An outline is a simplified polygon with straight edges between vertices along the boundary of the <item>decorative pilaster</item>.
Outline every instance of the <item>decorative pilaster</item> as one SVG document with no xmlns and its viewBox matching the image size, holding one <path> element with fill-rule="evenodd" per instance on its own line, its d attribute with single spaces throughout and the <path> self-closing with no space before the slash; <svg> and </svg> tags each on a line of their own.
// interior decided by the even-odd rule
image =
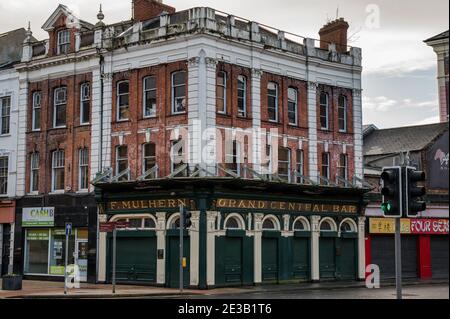
<svg viewBox="0 0 450 319">
<path fill-rule="evenodd" d="M 192 211 L 192 218 L 191 216 L 192 225 L 189 232 L 190 236 L 190 286 L 198 286 L 199 282 L 199 227 L 200 211 Z"/>
<path fill-rule="evenodd" d="M 308 92 L 307 96 L 308 110 L 308 116 L 309 138 L 308 158 L 309 160 L 309 174 L 310 178 L 314 181 L 318 181 L 318 157 L 317 150 L 318 152 L 317 143 L 317 108 L 316 104 L 317 96 L 317 83 L 309 81 L 308 84 Z"/>
<path fill-rule="evenodd" d="M 319 224 L 320 216 L 312 216 L 310 217 L 311 229 L 311 280 L 314 281 L 319 281 L 320 277 L 319 260 L 319 239 L 320 233 Z"/>
<path fill-rule="evenodd" d="M 164 285 L 166 282 L 165 277 L 165 271 L 166 249 L 166 215 L 165 211 L 160 213 L 156 213 L 157 222 L 156 225 L 157 249 L 158 250 L 162 250 L 165 252 L 162 259 L 157 259 L 156 273 L 157 273 L 157 285 Z"/>
<path fill-rule="evenodd" d="M 253 131 L 252 142 L 253 140 L 252 155 L 253 169 L 258 172 L 262 171 L 261 170 L 261 153 L 262 149 L 261 140 L 261 77 L 263 73 L 260 69 L 252 69 L 251 88 L 251 98 L 252 102 L 251 105 L 252 109 L 253 125 Z"/>
<path fill-rule="evenodd" d="M 262 282 L 262 220 L 265 215 L 258 213 L 254 215 L 254 284 L 258 284 Z"/>
<path fill-rule="evenodd" d="M 218 214 L 217 212 L 207 212 L 207 286 L 215 286 L 215 242 L 216 222 Z"/>
<path fill-rule="evenodd" d="M 365 270 L 366 266 L 365 255 L 365 222 L 366 218 L 364 217 L 359 217 L 358 220 L 358 279 L 363 280 L 365 279 Z"/>
<path fill-rule="evenodd" d="M 361 89 L 353 89 L 353 106 L 354 128 L 354 152 L 355 160 L 354 158 L 355 172 L 355 176 L 363 180 L 363 143 L 362 120 L 362 102 Z M 358 183 L 360 187 L 361 183 Z"/>
</svg>

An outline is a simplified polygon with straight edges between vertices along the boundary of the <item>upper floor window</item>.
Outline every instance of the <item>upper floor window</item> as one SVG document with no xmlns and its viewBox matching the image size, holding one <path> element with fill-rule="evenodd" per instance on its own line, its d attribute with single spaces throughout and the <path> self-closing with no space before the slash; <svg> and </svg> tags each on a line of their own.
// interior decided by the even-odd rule
<svg viewBox="0 0 450 319">
<path fill-rule="evenodd" d="M 217 80 L 216 101 L 217 112 L 221 114 L 226 114 L 227 112 L 227 100 L 226 96 L 227 88 L 227 76 L 226 72 L 222 71 L 218 73 Z"/>
<path fill-rule="evenodd" d="M 144 118 L 155 117 L 156 115 L 156 81 L 156 77 L 154 76 L 150 76 L 145 78 L 144 77 L 143 84 L 143 102 L 143 116 Z"/>
<path fill-rule="evenodd" d="M 347 99 L 344 95 L 340 95 L 338 101 L 338 117 L 339 131 L 342 132 L 346 132 L 347 130 Z"/>
<path fill-rule="evenodd" d="M 86 148 L 79 149 L 79 190 L 87 190 L 89 187 L 89 153 L 87 148 Z"/>
<path fill-rule="evenodd" d="M 52 191 L 57 191 L 64 190 L 65 170 L 65 151 L 63 150 L 57 150 L 52 153 Z"/>
<path fill-rule="evenodd" d="M 290 169 L 291 171 L 290 149 L 282 147 L 280 147 L 278 151 L 278 158 L 279 156 L 278 163 L 278 176 L 284 181 L 290 182 Z"/>
<path fill-rule="evenodd" d="M 298 92 L 297 90 L 293 88 L 289 88 L 288 91 L 288 114 L 289 124 L 292 125 L 297 125 L 298 123 Z"/>
<path fill-rule="evenodd" d="M 69 52 L 70 40 L 70 34 L 69 30 L 61 30 L 63 31 L 59 31 L 57 35 L 57 54 L 66 54 Z"/>
<path fill-rule="evenodd" d="M 122 81 L 117 83 L 117 121 L 121 121 L 128 120 L 129 118 L 129 81 Z"/>
<path fill-rule="evenodd" d="M 3 156 L 1 157 L 0 158 L 0 195 L 4 195 L 7 194 L 8 178 L 8 156 Z"/>
<path fill-rule="evenodd" d="M 31 164 L 30 178 L 30 192 L 36 192 L 38 191 L 39 183 L 39 171 L 40 167 L 39 162 L 39 152 L 35 152 L 31 154 L 30 160 Z"/>
<path fill-rule="evenodd" d="M 172 74 L 172 114 L 180 114 L 186 111 L 186 71 L 179 71 L 181 72 L 176 72 Z"/>
<path fill-rule="evenodd" d="M 278 122 L 278 86 L 276 83 L 270 82 L 269 81 L 267 89 L 268 107 L 268 113 L 269 121 Z"/>
<path fill-rule="evenodd" d="M 116 146 L 116 175 L 118 175 L 124 172 L 129 168 L 128 159 L 128 149 L 126 145 Z M 129 174 L 125 174 L 118 180 L 120 181 L 124 181 L 129 180 Z"/>
<path fill-rule="evenodd" d="M 263 158 L 261 162 L 261 165 L 263 174 L 268 174 L 266 175 L 273 174 L 272 169 L 272 149 L 271 145 L 266 145 L 265 150 L 265 154 L 263 154 Z"/>
<path fill-rule="evenodd" d="M 240 175 L 240 165 L 239 160 L 240 148 L 240 144 L 235 140 L 234 140 L 230 149 L 229 145 L 226 150 L 225 158 L 225 162 L 227 170 L 228 170 L 235 173 L 235 174 Z"/>
<path fill-rule="evenodd" d="M 298 175 L 302 175 L 297 177 L 297 183 L 303 183 L 303 176 L 305 175 L 304 172 L 304 151 L 300 149 L 297 151 L 296 158 L 297 156 L 297 166 L 296 168 Z"/>
<path fill-rule="evenodd" d="M 171 158 L 171 170 L 172 174 L 174 172 L 186 163 L 185 156 L 184 143 L 183 139 L 179 139 L 172 142 L 170 154 Z M 184 170 L 182 175 L 186 175 L 186 170 Z"/>
<path fill-rule="evenodd" d="M 338 163 L 339 176 L 344 179 L 347 180 L 348 180 L 348 156 L 345 154 L 340 154 L 339 165 Z"/>
<path fill-rule="evenodd" d="M 36 131 L 40 130 L 41 126 L 41 105 L 42 93 L 39 91 L 33 93 L 32 108 L 32 131 Z"/>
<path fill-rule="evenodd" d="M 67 96 L 67 88 L 65 87 L 61 87 L 54 90 L 54 97 L 53 120 L 53 126 L 54 128 L 65 127 L 66 123 L 66 118 Z"/>
<path fill-rule="evenodd" d="M 9 97 L 4 97 L 0 99 L 0 113 L 1 118 L 0 127 L 0 135 L 7 134 L 11 133 L 10 132 L 10 118 L 11 102 L 11 98 Z"/>
<path fill-rule="evenodd" d="M 238 116 L 245 117 L 247 116 L 247 107 L 246 103 L 247 99 L 246 100 L 247 94 L 247 80 L 245 76 L 239 75 L 237 79 L 237 84 L 238 84 L 237 88 L 237 92 L 238 112 Z"/>
<path fill-rule="evenodd" d="M 321 176 L 327 179 L 331 178 L 330 177 L 330 155 L 328 152 L 324 152 L 323 154 L 322 152 Z"/>
<path fill-rule="evenodd" d="M 156 166 L 156 147 L 155 143 L 148 143 L 143 145 L 143 160 L 142 164 L 143 164 L 142 172 L 145 173 L 150 170 Z M 150 177 L 154 178 L 157 176 L 154 174 Z"/>
<path fill-rule="evenodd" d="M 90 91 L 90 84 L 88 83 L 83 83 L 80 88 L 81 95 L 80 98 L 80 124 L 88 124 L 90 120 L 90 102 L 91 98 Z"/>
<path fill-rule="evenodd" d="M 329 118 L 329 97 L 327 93 L 322 92 L 320 95 L 320 123 L 321 129 L 327 130 L 329 127 L 329 121 L 328 116 Z"/>
</svg>

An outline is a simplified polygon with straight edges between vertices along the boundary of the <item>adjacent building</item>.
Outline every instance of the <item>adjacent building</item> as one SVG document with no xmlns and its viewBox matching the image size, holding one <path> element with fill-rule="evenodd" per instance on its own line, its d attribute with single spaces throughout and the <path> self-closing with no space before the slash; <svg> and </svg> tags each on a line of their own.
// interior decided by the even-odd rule
<svg viewBox="0 0 450 319">
<path fill-rule="evenodd" d="M 365 180 L 374 186 L 373 190 L 365 197 L 370 202 L 366 210 L 367 221 L 366 230 L 366 263 L 379 265 L 382 279 L 395 278 L 395 268 L 394 259 L 395 253 L 394 236 L 395 224 L 394 219 L 384 218 L 381 209 L 381 196 L 379 192 L 379 183 L 382 167 L 400 165 L 405 161 L 410 165 L 426 172 L 426 194 L 427 209 L 419 213 L 416 218 L 408 218 L 402 219 L 402 265 L 404 278 L 418 278 L 422 279 L 441 278 L 448 278 L 449 270 L 448 254 L 449 250 L 449 213 L 448 190 L 449 177 L 448 170 L 449 151 L 448 147 L 449 141 L 448 122 L 426 125 L 383 129 L 379 129 L 372 125 L 364 127 L 364 152 Z"/>
<path fill-rule="evenodd" d="M 155 0 L 133 0 L 132 20 L 104 25 L 101 9 L 96 24 L 75 17 L 68 7 L 60 5 L 41 27 L 50 34 L 48 40 L 36 41 L 28 29 L 23 46 L 22 62 L 15 68 L 18 74 L 18 115 L 17 186 L 14 269 L 28 278 L 62 279 L 65 241 L 64 226 L 70 221 L 74 230 L 69 242 L 69 261 L 80 266 L 83 281 L 110 282 L 112 277 L 112 236 L 100 226 L 108 222 L 126 221 L 130 227 L 119 232 L 117 243 L 117 280 L 123 283 L 141 283 L 178 287 L 180 205 L 192 211 L 192 227 L 184 232 L 184 255 L 187 259 L 184 282 L 186 286 L 203 289 L 220 286 L 327 280 L 356 280 L 365 278 L 365 232 L 363 170 L 361 91 L 361 49 L 347 46 L 348 23 L 341 18 L 326 24 L 320 31 L 320 40 L 304 38 L 209 8 L 199 7 L 181 11 Z"/>
<path fill-rule="evenodd" d="M 440 119 L 441 122 L 448 122 L 449 118 L 449 29 L 448 31 L 443 32 L 424 41 L 427 45 L 431 46 L 437 55 L 438 90 L 439 101 Z"/>
</svg>

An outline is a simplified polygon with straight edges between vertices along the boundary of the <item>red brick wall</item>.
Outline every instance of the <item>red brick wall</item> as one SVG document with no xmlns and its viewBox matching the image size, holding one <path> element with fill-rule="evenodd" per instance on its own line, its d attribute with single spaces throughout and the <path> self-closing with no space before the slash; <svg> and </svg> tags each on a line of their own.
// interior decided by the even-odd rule
<svg viewBox="0 0 450 319">
<path fill-rule="evenodd" d="M 339 173 L 338 168 L 340 160 L 340 155 L 343 154 L 343 146 L 329 143 L 328 146 L 328 151 L 330 154 L 330 178 L 333 183 L 336 179 L 336 175 Z M 348 180 L 352 180 L 355 172 L 354 157 L 354 150 L 353 146 L 346 146 L 346 150 L 348 165 Z M 318 151 L 318 165 L 317 170 L 321 176 L 322 162 L 322 155 L 325 151 L 324 143 L 318 143 L 317 147 Z"/>
<path fill-rule="evenodd" d="M 70 188 L 70 192 L 74 192 L 78 191 L 78 149 L 87 147 L 91 153 L 91 125 L 80 125 L 80 85 L 87 82 L 92 83 L 92 74 L 84 74 L 82 75 L 70 76 L 52 80 L 30 83 L 29 87 L 28 112 L 26 140 L 26 151 L 27 155 L 26 174 L 26 191 L 30 192 L 30 184 L 31 154 L 35 151 L 39 152 L 40 167 L 39 182 L 39 193 L 47 193 L 51 191 L 51 153 L 57 149 L 64 149 L 65 153 L 65 186 Z M 67 87 L 66 128 L 53 129 L 53 95 L 54 89 L 62 86 Z M 33 92 L 41 90 L 42 94 L 41 109 L 41 130 L 38 132 L 31 132 L 31 121 Z"/>
<path fill-rule="evenodd" d="M 167 176 L 170 172 L 170 162 L 169 152 L 171 144 L 170 141 L 171 130 L 166 130 L 167 126 L 188 125 L 187 105 L 185 114 L 175 115 L 171 115 L 171 73 L 178 71 L 187 71 L 187 61 L 182 61 L 169 64 L 164 64 L 152 67 L 133 70 L 114 74 L 113 81 L 113 97 L 112 104 L 113 108 L 112 115 L 113 120 L 112 125 L 112 133 L 125 132 L 130 132 L 131 134 L 124 136 L 124 144 L 128 145 L 129 162 L 129 166 L 131 170 L 131 178 L 134 179 L 142 174 L 142 146 L 145 142 L 145 133 L 138 134 L 138 131 L 149 128 L 154 129 L 159 129 L 158 133 L 152 131 L 151 138 L 151 142 L 156 143 L 157 163 L 160 169 L 160 176 Z M 157 101 L 156 118 L 143 119 L 143 78 L 156 75 L 157 87 L 156 97 Z M 130 86 L 130 115 L 128 121 L 117 122 L 117 103 L 116 99 L 117 83 L 123 80 L 129 80 Z M 116 164 L 116 148 L 119 144 L 119 138 L 116 136 L 112 138 L 112 166 L 115 170 Z M 186 74 L 186 101 L 188 101 L 188 74 Z"/>
<path fill-rule="evenodd" d="M 167 13 L 171 14 L 175 13 L 176 9 L 175 8 L 153 0 L 133 0 L 133 16 L 134 20 L 139 21 L 145 21 L 151 19 L 160 15 L 164 11 L 169 12 Z"/>
</svg>

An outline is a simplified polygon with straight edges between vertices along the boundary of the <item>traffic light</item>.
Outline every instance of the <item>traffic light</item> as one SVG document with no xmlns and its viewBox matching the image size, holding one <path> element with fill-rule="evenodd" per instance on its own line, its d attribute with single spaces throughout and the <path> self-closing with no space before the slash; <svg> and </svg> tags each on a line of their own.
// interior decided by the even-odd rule
<svg viewBox="0 0 450 319">
<path fill-rule="evenodd" d="M 383 212 L 384 216 L 395 217 L 401 217 L 402 209 L 402 190 L 401 171 L 401 167 L 384 167 L 381 175 L 382 185 L 381 193 L 382 195 L 382 201 L 381 208 Z"/>
<path fill-rule="evenodd" d="M 183 217 L 184 225 L 183 225 L 185 229 L 187 229 L 191 227 L 192 225 L 191 219 L 192 215 L 192 213 L 185 208 L 183 206 Z"/>
<path fill-rule="evenodd" d="M 406 217 L 413 217 L 417 216 L 418 212 L 424 211 L 426 208 L 426 204 L 421 197 L 425 195 L 426 191 L 425 187 L 421 186 L 417 186 L 417 182 L 425 181 L 425 173 L 422 171 L 418 171 L 412 167 L 406 167 L 406 204 L 405 202 L 406 209 Z"/>
</svg>

